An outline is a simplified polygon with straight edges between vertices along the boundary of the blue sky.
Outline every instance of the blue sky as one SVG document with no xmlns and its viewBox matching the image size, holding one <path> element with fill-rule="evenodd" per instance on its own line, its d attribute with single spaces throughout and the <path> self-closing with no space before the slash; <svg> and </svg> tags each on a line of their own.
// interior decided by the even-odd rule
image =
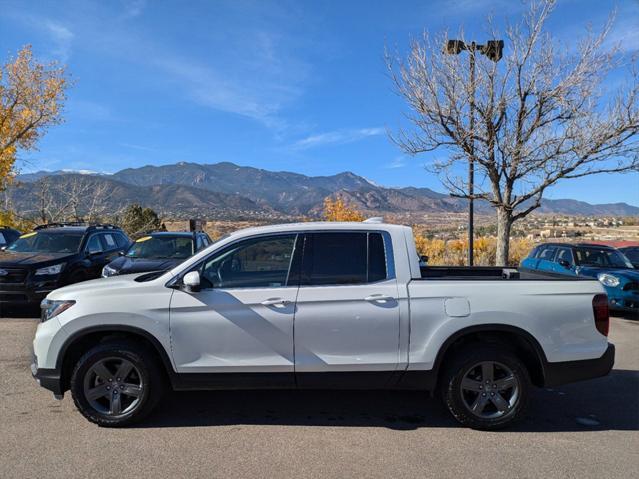
<svg viewBox="0 0 639 479">
<path fill-rule="evenodd" d="M 128 167 L 184 161 L 207 163 L 226 161 L 273 170 L 287 170 L 312 175 L 327 175 L 349 170 L 385 186 L 427 186 L 442 192 L 439 180 L 424 169 L 425 157 L 405 157 L 388 139 L 387 132 L 400 126 L 406 107 L 393 92 L 383 61 L 384 47 L 405 49 L 410 39 L 426 29 L 433 32 L 464 29 L 467 36 L 482 40 L 487 36 L 478 21 L 491 12 L 498 23 L 519 18 L 523 7 L 517 0 L 405 1 L 170 1 L 166 0 L 56 1 L 0 0 L 0 59 L 4 59 L 29 42 L 39 59 L 64 61 L 76 85 L 69 91 L 64 124 L 51 129 L 36 151 L 23 155 L 22 170 L 84 169 L 111 172 Z M 548 26 L 554 35 L 566 41 L 584 32 L 587 25 L 600 26 L 614 7 L 618 12 L 610 41 L 622 41 L 626 54 L 639 51 L 639 0 L 565 0 L 560 2 Z M 639 206 L 639 174 L 599 176 L 565 182 L 550 190 L 548 198 L 576 198 L 591 202 L 627 202 Z"/>
</svg>

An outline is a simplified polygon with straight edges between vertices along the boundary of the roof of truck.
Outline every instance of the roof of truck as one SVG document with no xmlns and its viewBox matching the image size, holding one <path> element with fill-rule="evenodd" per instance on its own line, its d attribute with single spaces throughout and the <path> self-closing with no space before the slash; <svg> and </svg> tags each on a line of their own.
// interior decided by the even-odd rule
<svg viewBox="0 0 639 479">
<path fill-rule="evenodd" d="M 276 224 L 264 226 L 252 227 L 235 231 L 229 236 L 266 233 L 275 233 L 292 231 L 333 230 L 380 230 L 389 231 L 395 229 L 402 229 L 406 227 L 402 225 L 391 224 L 379 222 L 335 222 L 326 221 L 322 222 L 306 222 L 294 223 Z"/>
</svg>

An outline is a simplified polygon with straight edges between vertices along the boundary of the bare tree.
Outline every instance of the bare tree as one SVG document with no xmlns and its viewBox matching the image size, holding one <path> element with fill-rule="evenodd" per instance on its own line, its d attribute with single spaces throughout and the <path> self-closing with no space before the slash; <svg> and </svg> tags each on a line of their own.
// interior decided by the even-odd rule
<svg viewBox="0 0 639 479">
<path fill-rule="evenodd" d="M 118 211 L 112 211 L 112 206 L 109 201 L 113 194 L 108 184 L 80 176 L 73 176 L 62 181 L 52 181 L 52 177 L 44 177 L 38 181 L 34 192 L 37 208 L 36 214 L 42 223 L 47 223 L 70 220 L 79 221 L 97 222 L 107 215 L 116 215 Z"/>
<path fill-rule="evenodd" d="M 398 94 L 405 99 L 411 110 L 408 118 L 413 127 L 401 130 L 392 138 L 407 154 L 418 154 L 442 149 L 450 153 L 447 159 L 434 161 L 429 167 L 439 175 L 450 193 L 456 197 L 488 201 L 497 211 L 497 264 L 505 265 L 508 261 L 510 231 L 513 223 L 539 208 L 545 191 L 561 180 L 602 173 L 639 171 L 639 81 L 636 57 L 626 61 L 617 46 L 607 47 L 606 40 L 612 24 L 612 17 L 598 34 L 589 33 L 575 45 L 565 46 L 544 31 L 544 25 L 555 4 L 553 0 L 533 1 L 522 22 L 505 29 L 505 56 L 499 64 L 477 55 L 474 83 L 466 60 L 457 55 L 446 55 L 442 50 L 448 39 L 444 34 L 433 41 L 426 32 L 422 39 L 413 41 L 406 60 L 387 55 L 387 64 Z M 604 84 L 609 72 L 628 66 L 629 73 L 615 91 L 605 91 Z M 469 194 L 469 184 L 460 167 L 470 160 L 474 162 L 478 177 L 473 195 Z M 501 38 L 488 21 L 493 38 Z"/>
</svg>

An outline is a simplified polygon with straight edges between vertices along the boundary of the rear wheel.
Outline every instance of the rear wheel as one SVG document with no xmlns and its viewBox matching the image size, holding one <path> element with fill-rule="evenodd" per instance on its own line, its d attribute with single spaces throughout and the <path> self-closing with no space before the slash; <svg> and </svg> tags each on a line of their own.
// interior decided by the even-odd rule
<svg viewBox="0 0 639 479">
<path fill-rule="evenodd" d="M 162 393 L 163 387 L 162 377 L 154 363 L 152 354 L 142 346 L 132 342 L 109 342 L 94 347 L 79 360 L 73 372 L 71 380 L 71 392 L 77 408 L 88 420 L 102 426 L 123 426 L 142 419 L 149 413 L 157 403 Z"/>
<path fill-rule="evenodd" d="M 476 429 L 489 430 L 503 428 L 522 418 L 527 406 L 530 389 L 530 378 L 526 367 L 513 352 L 498 346 L 474 346 L 460 352 L 452 358 L 450 365 L 446 370 L 442 379 L 442 397 L 447 408 L 460 423 Z"/>
</svg>

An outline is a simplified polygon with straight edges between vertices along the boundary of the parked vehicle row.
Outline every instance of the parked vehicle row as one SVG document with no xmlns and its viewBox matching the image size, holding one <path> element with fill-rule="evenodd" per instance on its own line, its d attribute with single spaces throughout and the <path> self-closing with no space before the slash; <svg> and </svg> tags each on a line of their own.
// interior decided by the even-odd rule
<svg viewBox="0 0 639 479">
<path fill-rule="evenodd" d="M 532 386 L 549 387 L 608 374 L 614 362 L 614 346 L 607 341 L 609 323 L 607 299 L 602 284 L 597 279 L 510 268 L 421 267 L 411 228 L 371 221 L 359 223 L 307 223 L 267 226 L 237 231 L 195 254 L 169 271 L 110 277 L 53 290 L 42 303 L 42 318 L 35 335 L 32 372 L 38 383 L 60 399 L 69 390 L 78 409 L 88 420 L 103 426 L 121 426 L 144 418 L 159 401 L 166 385 L 176 390 L 261 388 L 414 389 L 436 391 L 452 415 L 463 424 L 478 429 L 496 429 L 510 424 L 524 415 Z"/>
<path fill-rule="evenodd" d="M 0 304 L 21 305 L 36 305 L 53 290 L 74 283 L 106 276 L 170 269 L 211 243 L 209 236 L 203 231 L 183 232 L 152 232 L 132 242 L 121 228 L 108 224 L 90 224 L 77 223 L 54 223 L 36 227 L 32 232 L 21 235 L 18 231 L 8 228 L 0 228 L 0 240 L 4 241 L 0 255 Z"/>
</svg>

